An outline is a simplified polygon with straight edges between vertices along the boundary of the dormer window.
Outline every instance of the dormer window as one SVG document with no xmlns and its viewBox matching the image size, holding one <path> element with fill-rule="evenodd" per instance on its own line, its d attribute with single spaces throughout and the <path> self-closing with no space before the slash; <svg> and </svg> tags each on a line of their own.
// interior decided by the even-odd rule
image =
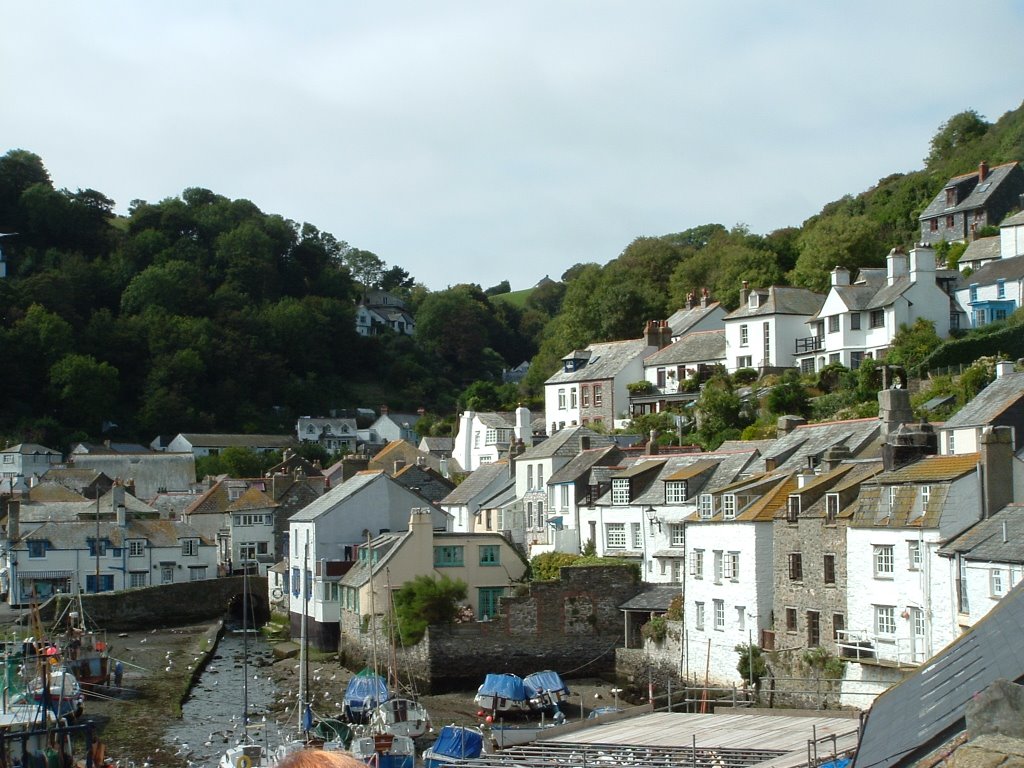
<svg viewBox="0 0 1024 768">
<path fill-rule="evenodd" d="M 628 505 L 630 501 L 630 482 L 628 478 L 612 479 L 612 505 Z"/>
<path fill-rule="evenodd" d="M 710 519 L 713 514 L 713 496 L 710 494 L 701 494 L 699 498 L 698 510 L 698 514 L 701 519 Z"/>
<path fill-rule="evenodd" d="M 751 292 L 748 298 L 748 308 L 758 308 L 761 303 L 761 298 L 759 292 L 753 291 L 755 292 Z"/>
<path fill-rule="evenodd" d="M 950 187 L 945 190 L 946 204 L 947 207 L 952 207 L 958 205 L 957 194 L 957 187 Z"/>
<path fill-rule="evenodd" d="M 665 500 L 666 504 L 676 504 L 685 503 L 687 499 L 687 481 L 668 481 L 665 485 Z"/>
<path fill-rule="evenodd" d="M 723 519 L 731 520 L 735 518 L 736 510 L 736 498 L 735 494 L 725 494 L 723 497 Z"/>
</svg>

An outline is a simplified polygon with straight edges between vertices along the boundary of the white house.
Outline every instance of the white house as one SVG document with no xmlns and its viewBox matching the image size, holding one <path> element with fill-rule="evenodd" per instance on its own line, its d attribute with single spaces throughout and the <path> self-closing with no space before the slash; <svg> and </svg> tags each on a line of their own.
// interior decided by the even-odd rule
<svg viewBox="0 0 1024 768">
<path fill-rule="evenodd" d="M 495 462 L 507 454 L 512 442 L 521 440 L 526 447 L 532 445 L 531 415 L 527 408 L 519 406 L 514 413 L 464 411 L 460 416 L 458 428 L 450 456 L 466 471 L 474 471 L 482 465 Z"/>
<path fill-rule="evenodd" d="M 582 451 L 614 444 L 612 437 L 598 434 L 584 427 L 566 428 L 520 454 L 514 460 L 515 482 L 515 498 L 524 514 L 525 542 L 529 556 L 560 548 L 558 542 L 559 536 L 569 536 L 575 534 L 563 533 L 564 525 L 552 524 L 553 508 L 547 480 L 568 463 Z"/>
<path fill-rule="evenodd" d="M 664 322 L 651 321 L 647 325 L 644 338 L 622 341 L 595 343 L 582 350 L 574 350 L 562 358 L 562 369 L 545 381 L 545 415 L 549 436 L 567 427 L 602 424 L 610 429 L 628 413 L 629 397 L 627 385 L 643 379 L 643 359 L 652 352 L 669 344 L 671 335 L 668 325 Z"/>
<path fill-rule="evenodd" d="M 671 404 L 677 404 L 696 400 L 699 394 L 697 387 L 687 387 L 687 380 L 702 382 L 711 376 L 717 367 L 724 367 L 726 362 L 726 341 L 724 329 L 689 332 L 669 345 L 649 355 L 644 361 L 644 379 L 649 385 L 648 392 L 629 396 L 632 415 L 665 411 Z"/>
<path fill-rule="evenodd" d="M 885 458 L 887 470 L 864 483 L 847 528 L 847 630 L 840 634 L 840 645 L 848 661 L 846 679 L 861 683 L 863 693 L 876 695 L 897 679 L 891 668 L 920 664 L 956 638 L 964 627 L 959 617 L 957 588 L 948 563 L 937 554 L 942 545 L 982 519 L 986 508 L 1001 509 L 1012 499 L 1011 456 L 1007 431 L 998 428 L 986 434 L 980 455 L 926 456 L 903 466 L 894 466 L 890 457 Z"/>
<path fill-rule="evenodd" d="M 1024 504 L 1011 503 L 989 517 L 985 518 L 945 543 L 938 551 L 938 555 L 948 562 L 948 581 L 956 585 L 957 609 L 957 622 L 961 627 L 972 626 L 985 616 L 1022 578 L 1024 571 Z"/>
<path fill-rule="evenodd" d="M 338 581 L 359 558 L 359 549 L 370 539 L 381 534 L 406 530 L 412 508 L 430 508 L 434 529 L 449 530 L 450 517 L 440 508 L 430 505 L 418 494 L 402 485 L 382 471 L 364 471 L 357 474 L 292 515 L 289 521 L 288 555 L 289 562 L 290 612 L 293 635 L 298 634 L 303 611 L 307 614 L 310 642 L 319 649 L 336 649 L 338 640 L 339 602 Z"/>
<path fill-rule="evenodd" d="M 1021 448 L 1024 437 L 1024 373 L 1013 371 L 1013 363 L 1005 361 L 996 364 L 996 379 L 989 384 L 961 409 L 939 427 L 940 452 L 944 454 L 962 454 L 978 452 L 983 432 L 990 427 L 1000 426 L 1009 428 L 1011 444 L 1016 452 Z"/>
<path fill-rule="evenodd" d="M 357 305 L 355 313 L 355 326 L 358 334 L 364 336 L 378 335 L 385 328 L 402 335 L 413 335 L 415 331 L 415 322 L 404 301 L 394 295 L 384 291 L 368 291 L 364 299 Z"/>
<path fill-rule="evenodd" d="M 42 601 L 58 592 L 100 592 L 215 578 L 217 574 L 217 545 L 183 522 L 161 519 L 156 511 L 125 492 L 123 486 L 117 486 L 98 500 L 10 504 L 3 550 L 4 566 L 2 574 L 9 604 L 16 607 Z"/>
<path fill-rule="evenodd" d="M 742 480 L 710 492 L 700 492 L 697 501 L 697 512 L 686 519 L 685 534 L 688 563 L 684 577 L 684 654 L 690 669 L 706 670 L 707 677 L 718 685 L 742 684 L 743 680 L 737 670 L 737 645 L 759 642 L 761 631 L 772 628 L 773 584 L 773 520 L 777 512 L 785 509 L 789 494 L 797 488 L 796 476 L 791 473 Z"/>
<path fill-rule="evenodd" d="M 952 295 L 959 274 L 954 270 L 937 270 L 934 249 L 920 245 L 912 249 L 909 256 L 896 248 L 888 254 L 886 270 L 866 269 L 860 271 L 857 281 L 851 284 L 849 271 L 839 266 L 832 270 L 830 289 L 821 308 L 808 322 L 812 334 L 797 341 L 797 360 L 804 373 L 820 370 L 829 363 L 840 363 L 851 369 L 857 369 L 865 358 L 882 359 L 902 326 L 911 326 L 920 318 L 931 322 L 940 338 L 948 338 L 950 331 L 965 325 L 966 314 Z"/>
<path fill-rule="evenodd" d="M 1024 303 L 1024 255 L 990 261 L 962 280 L 966 285 L 955 292 L 958 303 L 967 310 L 971 326 L 976 328 L 1005 319 Z"/>
<path fill-rule="evenodd" d="M 438 506 L 450 515 L 452 520 L 452 531 L 465 532 L 484 529 L 489 530 L 499 530 L 492 520 L 490 525 L 474 525 L 474 518 L 483 503 L 492 498 L 502 490 L 514 486 L 514 478 L 510 470 L 510 461 L 500 460 L 492 463 L 485 463 L 465 477 L 461 483 L 446 497 L 438 502 Z"/>
<path fill-rule="evenodd" d="M 806 336 L 806 322 L 820 310 L 825 297 L 805 289 L 779 286 L 750 290 L 745 280 L 740 295 L 740 307 L 724 318 L 726 337 L 726 368 L 731 373 L 742 368 L 770 369 L 789 368 L 795 365 L 799 339 Z"/>
<path fill-rule="evenodd" d="M 354 452 L 357 445 L 357 421 L 353 418 L 315 417 L 304 416 L 297 419 L 296 432 L 298 440 L 305 443 L 317 443 L 328 451 L 333 452 L 345 451 Z"/>
<path fill-rule="evenodd" d="M 423 414 L 422 408 L 418 413 L 412 414 L 392 413 L 386 404 L 381 409 L 380 415 L 370 428 L 384 443 L 396 440 L 403 440 L 415 446 L 420 438 L 415 430 L 415 426 Z"/>
<path fill-rule="evenodd" d="M 582 450 L 566 464 L 553 472 L 547 481 L 550 517 L 548 522 L 554 529 L 552 548 L 558 547 L 558 551 L 580 553 L 590 540 L 597 544 L 596 529 L 589 531 L 588 537 L 584 530 L 590 527 L 585 523 L 585 515 L 580 513 L 582 507 L 593 507 L 599 492 L 598 485 L 590 483 L 594 467 L 611 467 L 620 464 L 625 456 L 616 445 L 607 445 L 597 448 Z"/>
<path fill-rule="evenodd" d="M 40 477 L 51 468 L 61 464 L 63 460 L 62 453 L 35 443 L 21 443 L 16 445 L 0 450 L 0 478 L 10 481 L 11 490 L 24 490 L 32 484 L 32 478 Z"/>
</svg>

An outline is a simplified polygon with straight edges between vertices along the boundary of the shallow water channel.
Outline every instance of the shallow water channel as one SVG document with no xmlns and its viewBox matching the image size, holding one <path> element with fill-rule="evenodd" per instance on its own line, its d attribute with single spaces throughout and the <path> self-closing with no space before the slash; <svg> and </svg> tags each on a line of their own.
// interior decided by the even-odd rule
<svg viewBox="0 0 1024 768">
<path fill-rule="evenodd" d="M 182 721 L 171 724 L 165 734 L 165 748 L 187 758 L 190 765 L 215 767 L 223 752 L 242 738 L 243 700 L 247 699 L 250 725 L 249 734 L 253 740 L 266 741 L 271 745 L 278 743 L 280 728 L 267 713 L 277 693 L 275 685 L 269 674 L 273 658 L 270 646 L 261 635 L 250 633 L 247 638 L 240 633 L 226 632 L 221 638 L 208 663 L 184 704 Z M 244 669 L 246 658 L 248 670 L 246 677 Z"/>
</svg>

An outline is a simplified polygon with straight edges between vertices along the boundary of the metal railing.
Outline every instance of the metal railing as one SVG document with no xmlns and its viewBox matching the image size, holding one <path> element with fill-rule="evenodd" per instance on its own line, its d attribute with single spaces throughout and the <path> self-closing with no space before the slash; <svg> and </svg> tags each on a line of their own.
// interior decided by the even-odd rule
<svg viewBox="0 0 1024 768">
<path fill-rule="evenodd" d="M 824 348 L 824 337 L 818 336 L 812 336 L 795 339 L 795 354 L 799 354 L 818 351 Z"/>
</svg>

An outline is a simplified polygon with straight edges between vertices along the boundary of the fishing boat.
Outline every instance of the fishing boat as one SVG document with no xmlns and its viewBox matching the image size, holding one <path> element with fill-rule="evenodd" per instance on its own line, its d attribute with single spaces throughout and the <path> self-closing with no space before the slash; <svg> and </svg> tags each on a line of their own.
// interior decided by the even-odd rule
<svg viewBox="0 0 1024 768">
<path fill-rule="evenodd" d="M 24 690 L 12 699 L 13 704 L 26 704 L 48 710 L 58 717 L 69 721 L 81 717 L 84 710 L 84 695 L 73 673 L 62 667 L 56 665 L 42 664 L 38 674 L 27 683 Z"/>
<path fill-rule="evenodd" d="M 50 632 L 60 652 L 61 659 L 65 667 L 75 675 L 81 687 L 87 691 L 103 686 L 109 686 L 111 674 L 110 649 L 106 636 L 106 632 L 90 624 L 82 603 L 81 593 L 78 593 L 63 609 L 58 615 Z"/>
<path fill-rule="evenodd" d="M 423 760 L 426 768 L 438 768 L 449 765 L 458 760 L 478 758 L 483 750 L 483 733 L 478 729 L 462 726 L 448 725 L 443 727 L 433 745 L 423 753 Z"/>
<path fill-rule="evenodd" d="M 533 688 L 534 694 L 531 698 L 531 704 L 536 709 L 544 711 L 550 714 L 554 714 L 562 703 L 567 701 L 571 693 L 568 687 L 557 672 L 549 670 L 544 670 L 527 675 L 524 679 L 524 684 L 529 688 Z"/>
<path fill-rule="evenodd" d="M 531 700 L 535 695 L 535 691 L 524 682 L 519 676 L 509 673 L 487 674 L 474 699 L 475 703 L 480 707 L 482 712 L 489 712 L 493 718 L 501 714 L 522 714 L 530 712 L 532 708 Z"/>
</svg>

